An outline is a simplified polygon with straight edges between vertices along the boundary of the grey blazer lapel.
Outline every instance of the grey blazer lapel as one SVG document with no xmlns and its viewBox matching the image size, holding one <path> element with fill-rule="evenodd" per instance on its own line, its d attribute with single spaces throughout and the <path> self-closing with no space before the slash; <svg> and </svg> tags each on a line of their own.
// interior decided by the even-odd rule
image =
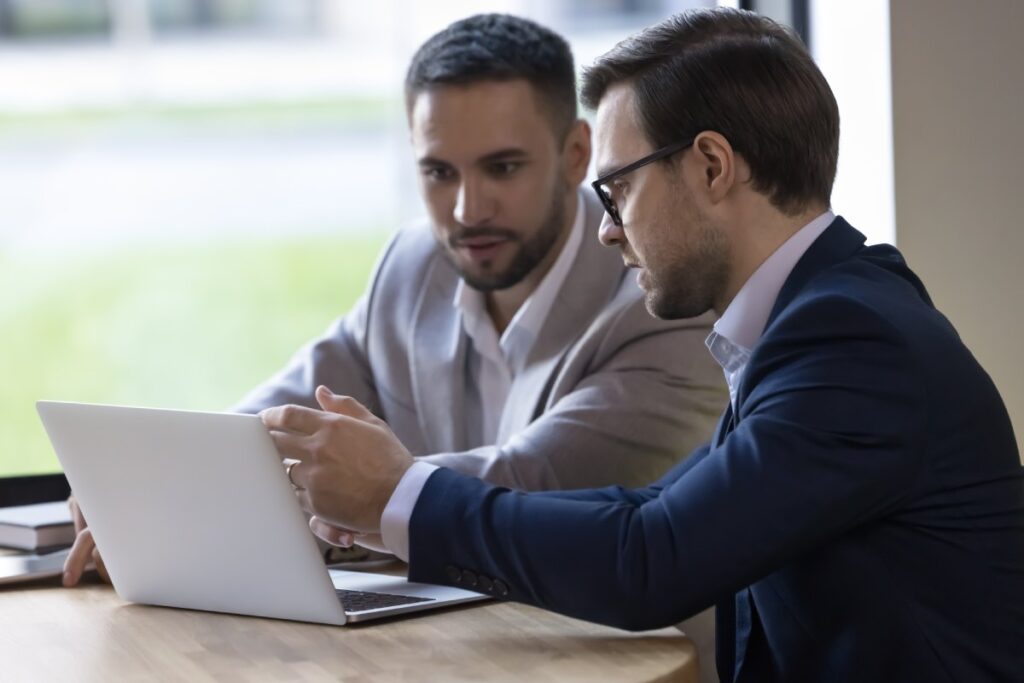
<svg viewBox="0 0 1024 683">
<path fill-rule="evenodd" d="M 457 273 L 439 254 L 431 265 L 413 315 L 409 352 L 412 370 L 412 386 L 417 413 L 426 442 L 439 451 L 455 451 L 464 449 L 462 423 L 464 412 L 466 342 L 458 312 L 452 303 L 458 279 Z"/>
<path fill-rule="evenodd" d="M 560 293 L 555 299 L 537 338 L 528 354 L 523 368 L 514 381 L 502 415 L 498 442 L 502 443 L 514 434 L 526 427 L 542 409 L 555 374 L 569 349 L 589 327 L 618 289 L 624 268 L 619 250 L 605 247 L 599 243 L 597 230 L 604 210 L 585 194 L 583 204 L 585 213 L 583 224 L 584 235 L 577 254 Z"/>
</svg>

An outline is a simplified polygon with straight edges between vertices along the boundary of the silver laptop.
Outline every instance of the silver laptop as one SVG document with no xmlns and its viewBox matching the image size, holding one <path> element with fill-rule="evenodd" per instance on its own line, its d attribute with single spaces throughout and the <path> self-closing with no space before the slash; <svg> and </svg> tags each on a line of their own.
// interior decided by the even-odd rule
<svg viewBox="0 0 1024 683">
<path fill-rule="evenodd" d="M 106 564 L 114 588 L 123 599 L 138 603 L 339 625 L 482 599 L 487 596 L 454 588 L 412 583 L 401 577 L 327 569 L 266 428 L 257 416 L 40 401 L 36 407 Z"/>
</svg>

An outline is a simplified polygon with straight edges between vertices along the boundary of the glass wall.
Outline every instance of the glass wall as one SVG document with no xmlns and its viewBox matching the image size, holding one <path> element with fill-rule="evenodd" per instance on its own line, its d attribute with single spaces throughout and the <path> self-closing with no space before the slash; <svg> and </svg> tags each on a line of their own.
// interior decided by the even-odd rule
<svg viewBox="0 0 1024 683">
<path fill-rule="evenodd" d="M 0 476 L 55 471 L 57 466 L 34 411 L 35 399 L 53 399 L 214 410 L 224 408 L 284 363 L 295 349 L 345 312 L 361 291 L 379 248 L 394 229 L 420 214 L 400 94 L 405 67 L 416 45 L 451 21 L 478 11 L 512 12 L 534 18 L 566 34 L 583 65 L 633 31 L 679 10 L 707 2 L 537 0 L 358 3 L 336 0 L 0 0 L 0 193 L 4 213 L 0 232 Z"/>
</svg>

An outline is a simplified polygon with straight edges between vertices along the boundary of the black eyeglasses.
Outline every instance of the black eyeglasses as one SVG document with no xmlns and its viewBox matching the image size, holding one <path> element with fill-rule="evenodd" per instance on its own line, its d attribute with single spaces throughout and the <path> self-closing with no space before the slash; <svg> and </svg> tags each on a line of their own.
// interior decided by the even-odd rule
<svg viewBox="0 0 1024 683">
<path fill-rule="evenodd" d="M 603 186 L 620 177 L 651 163 L 668 157 L 685 149 L 693 144 L 694 138 L 688 140 L 672 144 L 658 150 L 617 170 L 611 172 L 595 180 L 591 184 L 605 210 L 616 226 L 622 227 L 623 223 L 616 204 L 611 195 Z"/>
</svg>

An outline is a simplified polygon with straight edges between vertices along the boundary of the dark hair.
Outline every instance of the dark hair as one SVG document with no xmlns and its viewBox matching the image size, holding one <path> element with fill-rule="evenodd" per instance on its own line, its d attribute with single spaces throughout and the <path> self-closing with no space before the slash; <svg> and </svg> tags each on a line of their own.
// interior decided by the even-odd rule
<svg viewBox="0 0 1024 683">
<path fill-rule="evenodd" d="M 463 85 L 486 81 L 501 81 L 524 79 L 534 87 L 552 119 L 557 136 L 563 136 L 577 117 L 575 72 L 572 54 L 566 41 L 558 34 L 530 20 L 505 14 L 479 14 L 453 23 L 430 38 L 415 53 L 407 72 L 405 82 L 406 103 L 409 108 L 418 92 L 436 85 Z"/>
<path fill-rule="evenodd" d="M 582 102 L 594 110 L 609 87 L 623 81 L 634 87 L 637 119 L 655 149 L 709 130 L 722 134 L 751 167 L 753 189 L 766 194 L 774 205 L 786 213 L 797 213 L 813 201 L 829 203 L 838 158 L 839 112 L 832 91 L 800 40 L 791 32 L 767 18 L 741 10 L 722 8 L 681 13 L 619 43 L 583 73 Z"/>
</svg>

